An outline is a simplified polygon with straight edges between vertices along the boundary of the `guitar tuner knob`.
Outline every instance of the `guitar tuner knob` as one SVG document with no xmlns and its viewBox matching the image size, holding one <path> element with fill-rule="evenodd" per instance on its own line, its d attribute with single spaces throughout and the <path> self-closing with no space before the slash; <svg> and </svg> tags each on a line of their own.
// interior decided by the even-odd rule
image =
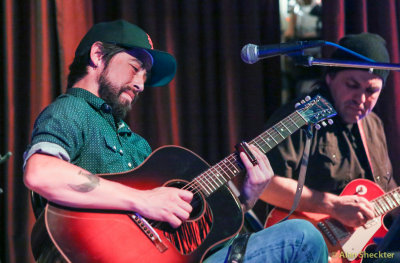
<svg viewBox="0 0 400 263">
<path fill-rule="evenodd" d="M 305 100 L 301 100 L 300 102 L 301 104 L 305 104 L 306 101 Z"/>
<path fill-rule="evenodd" d="M 301 104 L 299 102 L 297 103 L 296 103 L 294 107 L 297 109 L 297 107 L 298 109 Z"/>
<path fill-rule="evenodd" d="M 315 127 L 318 131 L 319 130 L 321 129 L 321 126 L 318 124 L 316 124 Z"/>
<path fill-rule="evenodd" d="M 306 96 L 305 98 L 305 102 L 306 100 L 307 102 L 311 100 L 311 97 L 310 96 Z"/>
<path fill-rule="evenodd" d="M 328 124 L 324 121 L 321 122 L 321 123 L 323 127 L 326 127 L 327 125 Z"/>
<path fill-rule="evenodd" d="M 334 121 L 331 119 L 329 119 L 327 120 L 329 125 L 333 125 Z"/>
</svg>

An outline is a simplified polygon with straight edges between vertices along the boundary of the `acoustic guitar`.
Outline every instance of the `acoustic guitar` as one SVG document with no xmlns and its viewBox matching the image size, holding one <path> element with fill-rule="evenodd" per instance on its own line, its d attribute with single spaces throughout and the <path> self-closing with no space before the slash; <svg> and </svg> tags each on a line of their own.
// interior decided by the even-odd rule
<svg viewBox="0 0 400 263">
<path fill-rule="evenodd" d="M 32 234 L 32 240 L 35 240 L 35 232 L 45 228 L 51 240 L 64 258 L 69 262 L 111 262 L 115 263 L 124 262 L 201 262 L 213 247 L 231 238 L 237 234 L 243 225 L 243 214 L 239 200 L 226 185 L 229 180 L 245 171 L 237 153 L 233 153 L 218 163 L 210 167 L 204 160 L 194 153 L 184 148 L 176 146 L 166 146 L 156 150 L 138 167 L 130 171 L 114 174 L 100 174 L 103 178 L 117 182 L 136 189 L 146 190 L 162 186 L 176 187 L 186 189 L 195 193 L 192 202 L 193 210 L 189 219 L 176 229 L 170 227 L 167 223 L 149 220 L 136 213 L 124 211 L 112 211 L 80 209 L 65 207 L 49 202 L 44 209 L 43 220 L 38 220 L 36 224 L 43 224 L 42 227 L 35 225 Z M 312 125 L 337 114 L 329 103 L 319 95 L 305 101 L 290 115 L 248 143 L 257 147 L 265 153 L 306 124 Z"/>
</svg>

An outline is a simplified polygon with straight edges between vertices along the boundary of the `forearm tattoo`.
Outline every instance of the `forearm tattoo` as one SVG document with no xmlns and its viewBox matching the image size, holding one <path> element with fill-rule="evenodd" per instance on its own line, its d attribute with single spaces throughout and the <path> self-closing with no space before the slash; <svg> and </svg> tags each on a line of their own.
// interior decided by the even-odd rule
<svg viewBox="0 0 400 263">
<path fill-rule="evenodd" d="M 90 173 L 86 173 L 82 171 L 78 171 L 80 172 L 77 174 L 85 176 L 89 181 L 89 182 L 84 183 L 77 185 L 68 184 L 69 187 L 78 192 L 82 192 L 84 193 L 89 192 L 95 189 L 100 183 L 99 177 L 96 176 Z"/>
</svg>

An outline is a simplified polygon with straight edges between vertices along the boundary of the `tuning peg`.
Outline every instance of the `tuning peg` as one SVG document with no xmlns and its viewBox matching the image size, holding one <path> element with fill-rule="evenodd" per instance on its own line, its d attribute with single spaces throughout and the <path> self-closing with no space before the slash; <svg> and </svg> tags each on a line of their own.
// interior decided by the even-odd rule
<svg viewBox="0 0 400 263">
<path fill-rule="evenodd" d="M 321 123 L 323 127 L 326 127 L 327 125 L 328 124 L 324 121 L 321 122 Z"/>
<path fill-rule="evenodd" d="M 329 125 L 331 125 L 335 122 L 331 119 L 329 119 L 327 120 Z"/>
<path fill-rule="evenodd" d="M 319 130 L 321 129 L 321 126 L 318 124 L 316 124 L 315 127 L 318 131 Z"/>
<path fill-rule="evenodd" d="M 305 102 L 306 100 L 307 102 L 311 100 L 311 97 L 310 96 L 306 96 L 305 98 Z"/>
<path fill-rule="evenodd" d="M 299 103 L 296 103 L 294 107 L 297 109 L 298 108 L 302 105 L 298 102 Z"/>
<path fill-rule="evenodd" d="M 305 104 L 306 101 L 305 100 L 301 100 L 300 102 L 301 104 Z"/>
</svg>

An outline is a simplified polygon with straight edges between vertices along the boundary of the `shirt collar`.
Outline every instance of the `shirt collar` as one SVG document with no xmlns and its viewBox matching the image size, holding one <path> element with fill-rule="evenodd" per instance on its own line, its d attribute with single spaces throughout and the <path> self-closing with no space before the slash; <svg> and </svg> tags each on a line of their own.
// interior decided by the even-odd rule
<svg viewBox="0 0 400 263">
<path fill-rule="evenodd" d="M 102 99 L 90 92 L 84 89 L 80 88 L 71 88 L 67 90 L 67 93 L 76 97 L 82 98 L 86 101 L 97 110 L 101 110 L 105 112 L 106 113 L 110 113 L 111 111 L 111 107 Z"/>
<path fill-rule="evenodd" d="M 117 123 L 117 127 L 118 133 L 123 134 L 131 134 L 132 132 L 128 126 L 125 122 L 121 120 L 121 121 Z"/>
<path fill-rule="evenodd" d="M 84 89 L 80 88 L 71 88 L 67 90 L 67 94 L 69 94 L 76 97 L 82 98 L 89 104 L 96 109 L 96 110 L 101 111 L 112 118 L 112 123 L 114 123 L 114 118 L 113 118 L 111 113 L 112 109 L 110 105 L 105 102 L 104 100 L 90 92 Z M 117 120 L 116 126 L 118 133 L 123 134 L 131 134 L 132 132 L 128 126 L 125 122 L 121 120 Z M 106 119 L 108 119 L 107 116 Z"/>
</svg>

